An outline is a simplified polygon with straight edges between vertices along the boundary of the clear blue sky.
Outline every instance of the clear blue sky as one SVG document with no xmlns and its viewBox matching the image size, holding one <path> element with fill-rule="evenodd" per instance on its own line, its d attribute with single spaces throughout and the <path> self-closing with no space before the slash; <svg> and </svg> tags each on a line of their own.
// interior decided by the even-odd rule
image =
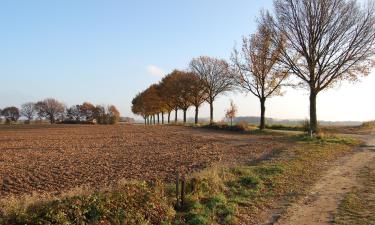
<svg viewBox="0 0 375 225">
<path fill-rule="evenodd" d="M 272 0 L 259 0 L 255 1 L 243 0 L 188 0 L 132 1 L 96 0 L 32 1 L 0 1 L 0 83 L 0 108 L 11 105 L 20 106 L 23 102 L 40 100 L 46 97 L 54 97 L 69 105 L 90 101 L 96 104 L 115 104 L 124 116 L 132 116 L 129 103 L 135 94 L 160 79 L 161 72 L 167 73 L 175 68 L 185 69 L 193 56 L 206 55 L 228 59 L 231 51 L 236 42 L 240 42 L 242 36 L 249 34 L 255 30 L 254 22 L 260 9 L 272 9 Z M 305 118 L 307 114 L 307 96 L 305 92 L 290 90 L 286 96 L 272 99 L 269 104 L 267 116 L 283 118 Z M 218 100 L 215 115 L 216 119 L 221 119 L 231 98 L 238 103 L 241 115 L 257 115 L 259 106 L 255 98 L 238 94 L 224 96 Z M 367 113 L 360 116 L 352 112 L 337 117 L 338 110 L 332 115 L 332 110 L 318 111 L 320 118 L 329 120 L 370 119 L 375 113 L 375 108 L 369 108 Z M 335 96 L 334 101 L 344 94 L 333 90 L 331 96 Z M 207 105 L 202 107 L 202 117 L 208 117 Z M 371 81 L 372 87 L 375 82 L 374 78 L 366 78 Z M 327 105 L 338 108 L 328 101 Z M 371 87 L 368 94 L 374 94 Z"/>
</svg>

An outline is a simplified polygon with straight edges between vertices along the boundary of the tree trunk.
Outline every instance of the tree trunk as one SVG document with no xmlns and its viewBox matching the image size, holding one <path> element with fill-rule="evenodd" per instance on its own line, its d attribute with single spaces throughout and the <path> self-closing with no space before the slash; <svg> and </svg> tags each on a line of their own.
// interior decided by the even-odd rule
<svg viewBox="0 0 375 225">
<path fill-rule="evenodd" d="M 232 127 L 233 125 L 233 118 L 230 118 L 231 124 Z"/>
<path fill-rule="evenodd" d="M 155 126 L 156 122 L 155 115 L 151 116 L 153 117 L 153 123 Z"/>
<path fill-rule="evenodd" d="M 196 106 L 195 109 L 195 124 L 198 124 L 198 116 L 199 106 Z"/>
<path fill-rule="evenodd" d="M 168 125 L 170 122 L 170 117 L 171 111 L 169 111 L 168 114 Z"/>
<path fill-rule="evenodd" d="M 175 112 L 175 123 L 177 123 L 177 115 L 178 109 L 176 107 Z"/>
<path fill-rule="evenodd" d="M 164 112 L 162 112 L 161 115 L 162 115 L 161 120 L 162 118 L 162 124 L 164 124 Z"/>
<path fill-rule="evenodd" d="M 157 113 L 157 123 L 160 124 L 160 120 L 159 113 Z"/>
<path fill-rule="evenodd" d="M 146 118 L 145 116 L 144 120 L 144 124 L 147 125 Z"/>
<path fill-rule="evenodd" d="M 186 115 L 187 109 L 184 109 L 183 112 L 183 122 L 186 123 Z"/>
<path fill-rule="evenodd" d="M 310 92 L 310 134 L 311 136 L 317 132 L 318 124 L 317 119 L 316 106 L 316 102 L 317 94 L 315 90 L 311 89 Z"/>
<path fill-rule="evenodd" d="M 260 126 L 260 129 L 263 130 L 265 129 L 265 112 L 266 108 L 265 107 L 265 103 L 266 99 L 265 98 L 261 98 L 260 100 L 261 108 Z"/>
<path fill-rule="evenodd" d="M 210 123 L 211 125 L 214 121 L 213 120 L 213 99 L 210 99 L 210 103 L 209 101 L 210 107 Z"/>
</svg>

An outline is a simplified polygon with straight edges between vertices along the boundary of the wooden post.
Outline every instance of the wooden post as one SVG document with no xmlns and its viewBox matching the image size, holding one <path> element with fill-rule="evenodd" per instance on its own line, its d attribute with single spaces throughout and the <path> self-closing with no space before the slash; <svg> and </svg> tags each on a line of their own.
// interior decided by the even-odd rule
<svg viewBox="0 0 375 225">
<path fill-rule="evenodd" d="M 181 208 L 184 207 L 185 199 L 185 189 L 186 181 L 185 177 L 183 177 L 181 183 Z"/>
<path fill-rule="evenodd" d="M 179 173 L 177 170 L 176 175 L 176 208 L 180 207 L 179 206 Z"/>
</svg>

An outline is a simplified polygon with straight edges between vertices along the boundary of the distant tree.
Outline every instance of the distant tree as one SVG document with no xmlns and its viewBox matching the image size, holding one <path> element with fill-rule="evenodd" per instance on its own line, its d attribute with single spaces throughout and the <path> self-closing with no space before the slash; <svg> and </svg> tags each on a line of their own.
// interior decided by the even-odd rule
<svg viewBox="0 0 375 225">
<path fill-rule="evenodd" d="M 0 125 L 2 122 L 2 118 L 3 120 L 2 115 L 2 109 L 0 107 Z"/>
<path fill-rule="evenodd" d="M 72 106 L 68 108 L 67 107 L 66 113 L 66 117 L 67 115 L 68 120 L 72 121 L 76 121 L 77 122 L 81 121 L 82 117 L 83 117 L 82 114 L 81 105 L 74 105 Z"/>
<path fill-rule="evenodd" d="M 21 112 L 21 115 L 27 118 L 27 123 L 30 123 L 31 119 L 32 121 L 36 113 L 35 103 L 31 102 L 27 102 L 27 103 L 22 104 L 20 114 Z"/>
<path fill-rule="evenodd" d="M 4 108 L 1 112 L 1 115 L 4 116 L 5 119 L 7 123 L 15 122 L 19 119 L 20 115 L 19 109 L 17 107 L 11 106 L 13 107 L 8 107 Z"/>
<path fill-rule="evenodd" d="M 284 50 L 284 42 L 281 40 L 277 42 L 272 42 L 271 33 L 267 26 L 260 24 L 256 34 L 254 34 L 249 38 L 244 37 L 241 50 L 239 51 L 235 49 L 231 57 L 234 79 L 236 83 L 241 89 L 251 93 L 259 99 L 261 108 L 260 130 L 265 128 L 265 103 L 268 98 L 277 95 L 281 95 L 281 88 L 282 84 L 288 76 L 288 71 L 280 64 L 280 60 L 282 53 Z"/>
<path fill-rule="evenodd" d="M 152 119 L 154 124 L 156 123 L 155 116 L 156 115 L 158 116 L 161 111 L 162 113 L 163 107 L 163 102 L 160 96 L 159 95 L 159 89 L 157 84 L 153 84 L 147 89 L 145 91 L 143 100 L 146 105 L 147 105 L 147 109 L 148 115 L 152 116 Z"/>
<path fill-rule="evenodd" d="M 146 126 L 148 122 L 148 120 L 147 122 L 148 116 L 147 107 L 144 100 L 144 92 L 140 93 L 139 93 L 133 98 L 132 103 L 132 111 L 134 114 L 142 116 L 144 118 L 144 122 Z"/>
<path fill-rule="evenodd" d="M 44 118 L 43 117 L 49 120 L 51 124 L 55 123 L 57 119 L 57 118 L 62 117 L 64 114 L 65 108 L 64 104 L 60 102 L 55 99 L 51 98 L 47 98 L 46 100 L 40 101 L 35 104 L 36 110 L 37 108 L 37 113 L 40 118 Z"/>
<path fill-rule="evenodd" d="M 80 111 L 81 115 L 85 120 L 90 122 L 93 121 L 94 117 L 95 106 L 92 104 L 88 102 L 84 102 L 80 107 Z"/>
<path fill-rule="evenodd" d="M 105 124 L 106 121 L 106 117 L 105 106 L 100 105 L 96 105 L 95 107 L 94 116 L 95 119 L 98 124 Z"/>
<path fill-rule="evenodd" d="M 229 109 L 226 110 L 225 117 L 229 119 L 230 121 L 231 127 L 233 124 L 233 120 L 235 117 L 237 113 L 237 107 L 234 103 L 233 100 L 231 100 Z"/>
<path fill-rule="evenodd" d="M 281 41 L 279 37 L 284 37 L 286 42 L 286 49 L 282 51 L 282 62 L 289 67 L 292 73 L 301 80 L 301 85 L 310 91 L 310 134 L 316 132 L 318 124 L 316 109 L 316 101 L 318 93 L 337 84 L 344 80 L 352 81 L 357 80 L 359 75 L 365 75 L 369 74 L 370 68 L 374 66 L 375 44 L 375 1 L 369 1 L 362 6 L 355 0 L 311 0 L 307 1 L 295 0 L 274 0 L 274 17 L 268 13 L 264 14 L 261 22 L 268 25 L 273 32 L 273 41 L 277 43 Z"/>
<path fill-rule="evenodd" d="M 109 105 L 111 106 L 108 106 L 108 110 L 109 124 L 116 124 L 120 119 L 120 113 L 117 108 L 113 105 Z"/>
<path fill-rule="evenodd" d="M 120 118 L 120 114 L 116 107 L 114 105 L 106 106 L 100 105 L 95 106 L 94 117 L 98 124 L 116 124 L 119 120 Z"/>
<path fill-rule="evenodd" d="M 207 101 L 210 105 L 210 122 L 213 123 L 213 105 L 214 101 L 218 95 L 228 91 L 232 90 L 233 84 L 233 80 L 230 72 L 228 63 L 224 60 L 204 56 L 200 56 L 202 57 L 194 58 L 190 63 L 191 71 L 195 73 L 201 79 L 208 94 Z"/>
</svg>

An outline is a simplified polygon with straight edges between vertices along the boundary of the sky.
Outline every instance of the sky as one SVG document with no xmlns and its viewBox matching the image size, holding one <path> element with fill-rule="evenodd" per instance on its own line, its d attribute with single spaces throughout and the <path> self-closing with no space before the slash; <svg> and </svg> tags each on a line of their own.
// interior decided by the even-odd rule
<svg viewBox="0 0 375 225">
<path fill-rule="evenodd" d="M 131 101 L 135 94 L 145 89 L 151 84 L 157 82 L 166 74 L 175 69 L 187 69 L 190 60 L 194 57 L 205 55 L 228 60 L 234 46 L 241 42 L 242 36 L 251 34 L 256 28 L 255 20 L 261 9 L 272 9 L 272 0 L 166 0 L 152 1 L 140 0 L 136 1 L 114 0 L 66 0 L 62 1 L 22 0 L 8 1 L 0 0 L 0 108 L 13 105 L 18 107 L 24 102 L 41 100 L 48 97 L 53 97 L 69 105 L 90 101 L 95 104 L 113 104 L 118 107 L 122 115 L 134 117 L 131 111 Z M 375 119 L 375 105 L 371 99 L 375 96 L 375 70 L 371 75 L 354 84 L 344 83 L 337 87 L 319 94 L 318 99 L 318 119 L 323 120 L 368 120 Z M 286 89 L 284 96 L 271 98 L 266 104 L 266 116 L 281 119 L 303 119 L 308 117 L 308 91 L 300 89 Z M 258 100 L 249 94 L 236 92 L 223 95 L 215 102 L 215 120 L 221 120 L 232 99 L 238 107 L 238 116 L 258 116 L 260 112 Z M 201 117 L 209 117 L 209 107 L 205 103 L 201 109 Z M 189 110 L 188 116 L 193 116 L 193 110 Z"/>
</svg>

